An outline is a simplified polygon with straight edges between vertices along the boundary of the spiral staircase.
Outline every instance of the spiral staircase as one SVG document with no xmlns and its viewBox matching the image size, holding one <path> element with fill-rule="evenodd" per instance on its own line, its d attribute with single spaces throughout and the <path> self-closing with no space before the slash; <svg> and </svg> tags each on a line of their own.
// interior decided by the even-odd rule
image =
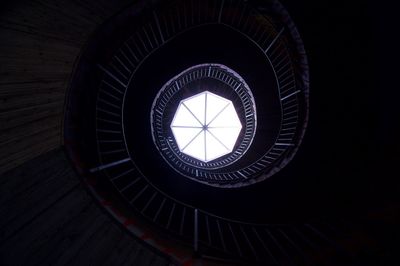
<svg viewBox="0 0 400 266">
<path fill-rule="evenodd" d="M 375 153 L 370 152 L 357 162 L 351 144 L 363 141 L 362 137 L 345 143 L 345 151 L 335 151 L 337 143 L 349 139 L 333 125 L 348 123 L 346 118 L 333 116 L 328 109 L 336 106 L 344 96 L 335 91 L 329 100 L 319 92 L 324 85 L 333 90 L 343 79 L 328 85 L 326 72 L 339 71 L 336 67 L 353 74 L 353 68 L 341 65 L 340 60 L 353 53 L 337 56 L 333 52 L 328 63 L 318 57 L 329 53 L 322 48 L 338 47 L 337 43 L 329 44 L 325 26 L 329 25 L 349 43 L 358 41 L 348 25 L 364 18 L 351 3 L 334 10 L 345 17 L 334 17 L 334 23 L 325 22 L 325 16 L 290 1 L 282 1 L 299 24 L 314 73 L 315 95 L 308 132 L 304 135 L 305 126 L 296 129 L 292 126 L 306 117 L 302 93 L 295 85 L 295 77 L 301 76 L 308 67 L 303 48 L 290 46 L 287 41 L 291 33 L 294 40 L 300 37 L 283 7 L 275 1 L 198 0 L 180 1 L 43 1 L 28 1 L 5 2 L 0 9 L 0 174 L 0 265 L 385 265 L 398 264 L 397 255 L 390 241 L 398 237 L 395 214 L 397 207 L 375 199 L 373 185 L 380 172 L 376 168 Z M 132 76 L 158 48 L 201 28 L 213 26 L 226 28 L 248 40 L 269 59 L 275 70 L 282 104 L 282 123 L 276 143 L 259 161 L 231 176 L 205 175 L 201 181 L 211 181 L 233 191 L 240 190 L 235 184 L 254 178 L 255 182 L 238 198 L 201 185 L 198 190 L 176 191 L 164 171 L 154 178 L 144 174 L 138 166 L 152 167 L 157 161 L 147 161 L 130 152 L 125 144 L 121 105 Z M 98 42 L 97 47 L 112 59 L 100 62 L 91 59 L 97 50 L 90 45 L 97 40 L 107 40 L 124 18 L 114 21 L 117 16 L 127 13 L 136 18 L 132 38 L 117 40 L 122 46 L 108 46 L 111 42 Z M 375 98 L 365 92 L 364 87 L 351 82 L 344 84 L 349 101 L 356 106 Z M 74 86 L 76 80 L 94 74 L 102 81 L 95 93 L 79 94 Z M 79 71 L 79 61 L 95 62 L 95 70 Z M 199 202 L 197 196 L 204 192 L 211 194 L 206 203 Z M 303 176 L 304 184 L 292 177 L 297 170 Z M 264 190 L 271 195 L 263 197 L 251 193 Z M 303 12 L 322 24 L 302 18 Z M 261 169 L 271 175 L 257 179 Z M 316 161 L 314 173 L 311 168 L 308 157 Z M 286 47 L 300 51 L 295 58 Z M 88 106 L 87 112 L 75 112 L 82 106 Z M 299 68 L 292 68 L 290 58 L 298 63 Z M 318 145 L 322 143 L 332 143 L 323 148 Z M 320 7 L 320 2 L 306 7 Z M 273 16 L 278 9 L 282 17 Z M 357 112 L 347 106 L 348 113 Z M 130 29 L 121 29 L 121 36 Z M 333 119 L 326 122 L 325 115 Z M 84 129 L 77 134 L 75 128 Z M 93 115 L 94 120 L 85 120 Z M 346 132 L 354 130 L 348 126 Z"/>
</svg>

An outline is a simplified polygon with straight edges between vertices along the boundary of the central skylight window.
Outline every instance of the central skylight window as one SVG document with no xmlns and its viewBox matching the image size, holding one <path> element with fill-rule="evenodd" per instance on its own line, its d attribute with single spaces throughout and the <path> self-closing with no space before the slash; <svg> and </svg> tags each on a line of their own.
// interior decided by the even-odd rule
<svg viewBox="0 0 400 266">
<path fill-rule="evenodd" d="M 185 154 L 204 162 L 208 162 L 232 152 L 242 127 L 242 126 L 232 102 L 222 97 L 207 91 L 206 91 L 186 99 L 182 100 L 179 105 L 171 124 L 172 131 L 180 151 Z"/>
</svg>

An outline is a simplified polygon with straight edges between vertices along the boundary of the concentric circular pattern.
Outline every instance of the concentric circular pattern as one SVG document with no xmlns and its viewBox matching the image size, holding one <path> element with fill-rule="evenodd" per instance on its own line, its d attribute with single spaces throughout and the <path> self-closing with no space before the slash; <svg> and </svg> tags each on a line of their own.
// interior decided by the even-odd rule
<svg viewBox="0 0 400 266">
<path fill-rule="evenodd" d="M 261 261 L 267 261 L 262 243 L 268 236 L 264 227 L 266 213 L 264 204 L 253 204 L 251 209 L 244 199 L 254 191 L 250 185 L 264 180 L 285 167 L 295 154 L 303 138 L 308 118 L 308 66 L 302 42 L 294 25 L 284 8 L 276 0 L 257 1 L 176 0 L 172 1 L 149 1 L 155 5 L 130 7 L 100 29 L 81 56 L 72 84 L 67 105 L 65 124 L 65 145 L 80 174 L 97 182 L 91 191 L 98 197 L 107 197 L 116 209 L 123 209 L 123 213 L 140 217 L 191 245 L 194 241 L 205 250 L 215 250 L 234 256 L 238 255 L 237 248 L 230 244 L 241 238 L 256 245 L 256 250 L 248 252 L 249 245 L 243 246 L 239 257 L 252 257 L 255 252 Z M 233 152 L 206 164 L 193 160 L 180 152 L 173 140 L 169 139 L 171 122 L 181 100 L 201 92 L 203 84 L 209 84 L 207 90 L 233 101 L 243 128 Z M 263 191 L 255 196 L 264 203 L 267 192 Z M 198 237 L 193 234 L 194 227 L 198 232 Z M 232 208 L 225 208 L 228 201 Z"/>
<path fill-rule="evenodd" d="M 225 66 L 218 64 L 202 64 L 190 68 L 179 74 L 170 80 L 165 84 L 157 95 L 152 106 L 151 121 L 153 139 L 158 149 L 168 163 L 177 171 L 196 180 L 196 178 L 205 176 L 210 172 L 206 170 L 220 169 L 238 160 L 247 151 L 251 144 L 256 131 L 256 112 L 254 99 L 250 90 L 246 83 L 237 73 Z M 232 152 L 229 154 L 208 162 L 204 162 L 193 158 L 181 152 L 171 132 L 170 126 L 174 113 L 180 101 L 195 94 L 197 90 L 204 90 L 204 88 L 219 95 L 225 95 L 234 101 L 234 105 L 238 111 L 239 118 L 244 126 L 241 134 Z"/>
<path fill-rule="evenodd" d="M 241 11 L 240 6 L 224 3 L 221 8 L 217 3 L 213 3 L 217 13 L 210 12 L 211 6 L 199 5 L 199 16 L 188 18 L 181 8 L 186 6 L 169 6 L 161 11 L 159 16 L 155 13 L 131 34 L 130 38 L 122 44 L 110 61 L 98 66 L 105 73 L 98 92 L 97 113 L 97 129 L 99 154 L 103 165 L 127 158 L 135 161 L 137 166 L 140 166 L 138 154 L 146 154 L 137 142 L 145 137 L 136 131 L 138 126 L 144 128 L 144 112 L 152 112 L 148 106 L 140 110 L 134 106 L 144 106 L 145 98 L 138 100 L 137 95 L 155 89 L 147 87 L 151 80 L 147 75 L 145 81 L 140 78 L 151 71 L 149 65 L 157 69 L 152 60 L 163 55 L 173 44 L 177 46 L 190 34 L 199 36 L 215 29 L 229 35 L 241 35 L 259 51 L 260 61 L 264 60 L 265 73 L 270 72 L 275 77 L 264 84 L 260 82 L 255 86 L 257 90 L 266 90 L 265 94 L 255 101 L 264 108 L 272 108 L 261 114 L 264 118 L 275 112 L 275 120 L 279 114 L 280 122 L 263 121 L 264 131 L 268 125 L 273 132 L 259 132 L 257 144 L 254 148 L 257 152 L 249 152 L 250 156 L 234 164 L 249 148 L 255 132 L 254 116 L 251 114 L 253 122 L 244 122 L 246 130 L 235 152 L 215 162 L 205 163 L 197 162 L 178 152 L 177 146 L 172 143 L 168 145 L 160 138 L 165 130 L 165 122 L 154 118 L 157 145 L 170 165 L 183 174 L 198 181 L 215 186 L 240 186 L 250 184 L 265 179 L 286 165 L 294 155 L 303 134 L 306 125 L 307 81 L 303 75 L 307 74 L 302 67 L 289 49 L 289 39 L 284 35 L 285 25 L 274 24 L 265 17 L 257 14 L 257 10 L 245 8 Z M 217 73 L 223 73 L 228 80 L 222 82 L 233 90 L 245 109 L 244 102 L 253 103 L 246 109 L 255 111 L 254 102 L 245 83 L 238 75 L 219 67 Z M 173 96 L 181 87 L 185 87 L 187 83 L 196 81 L 194 73 L 205 77 L 207 72 L 190 71 L 182 75 L 187 79 L 175 78 L 179 83 L 169 83 L 164 94 L 160 95 L 168 108 L 178 101 Z M 158 77 L 164 77 L 169 80 L 175 75 L 164 68 L 157 72 Z M 231 88 L 237 84 L 241 84 L 238 93 Z M 138 171 L 145 173 L 146 162 Z M 239 20 L 244 13 L 248 14 L 245 21 Z M 180 63 L 178 58 L 171 58 L 167 60 L 176 60 L 176 66 Z M 274 103 L 262 97 L 273 97 Z M 140 117 L 134 117 L 134 113 L 140 113 Z M 158 110 L 165 116 L 165 110 Z M 190 52 L 190 56 L 198 56 Z M 176 11 L 176 16 L 170 17 Z M 123 117 L 130 119 L 126 122 Z M 241 118 L 245 120 L 246 114 Z"/>
</svg>

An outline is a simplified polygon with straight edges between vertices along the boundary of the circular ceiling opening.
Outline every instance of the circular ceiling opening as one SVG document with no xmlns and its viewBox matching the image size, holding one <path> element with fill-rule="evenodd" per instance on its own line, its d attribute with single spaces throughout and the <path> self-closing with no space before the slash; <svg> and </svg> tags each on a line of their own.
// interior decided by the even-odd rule
<svg viewBox="0 0 400 266">
<path fill-rule="evenodd" d="M 171 126 L 172 132 L 177 143 L 180 151 L 203 162 L 211 161 L 229 153 L 232 151 L 242 127 L 235 109 L 231 101 L 210 92 L 206 91 L 181 101 L 173 119 Z"/>
<path fill-rule="evenodd" d="M 204 179 L 210 172 L 225 171 L 229 165 L 234 166 L 246 153 L 250 147 L 256 134 L 257 120 L 256 103 L 248 85 L 239 74 L 227 66 L 220 64 L 200 64 L 189 68 L 174 77 L 164 84 L 154 99 L 151 110 L 151 132 L 155 146 L 166 162 L 177 172 L 193 180 L 208 184 Z"/>
<path fill-rule="evenodd" d="M 114 20 L 100 31 L 82 59 L 73 81 L 65 124 L 67 143 L 76 142 L 75 151 L 90 167 L 90 171 L 102 171 L 111 182 L 124 180 L 122 187 L 140 175 L 165 193 L 180 197 L 181 192 L 176 190 L 169 180 L 187 185 L 187 178 L 214 187 L 244 187 L 265 180 L 287 165 L 295 154 L 303 138 L 308 118 L 308 66 L 301 40 L 295 27 L 284 9 L 275 1 L 267 2 L 260 7 L 255 3 L 239 2 L 235 4 L 222 1 L 198 2 L 198 16 L 194 17 L 184 1 L 178 0 L 173 2 L 161 1 L 160 5 L 134 16 L 129 12 L 122 13 L 123 20 Z M 192 121 L 180 125 L 175 123 L 183 102 L 216 94 L 212 99 L 225 99 L 236 115 L 233 129 L 212 129 L 196 115 L 201 122 L 187 134 L 176 126 L 189 126 Z M 225 113 L 221 113 L 216 119 L 226 123 Z M 194 106 L 186 110 L 194 112 Z"/>
<path fill-rule="evenodd" d="M 274 201 L 284 200 L 286 195 L 278 195 L 276 186 L 288 187 L 284 173 L 279 171 L 291 161 L 302 141 L 308 120 L 308 65 L 302 43 L 296 28 L 285 10 L 276 0 L 260 1 L 175 0 L 171 1 L 154 1 L 154 6 L 132 6 L 99 28 L 80 58 L 69 91 L 64 124 L 65 146 L 77 170 L 88 182 L 95 196 L 112 202 L 112 206 L 130 217 L 140 217 L 170 234 L 178 234 L 182 240 L 192 244 L 194 216 L 199 216 L 199 232 L 218 233 L 216 223 L 225 226 L 236 224 L 241 228 L 248 223 L 264 223 L 276 214 L 284 216 Z M 276 177 L 273 181 L 255 186 L 255 184 L 272 176 Z M 253 204 L 251 209 L 244 199 L 271 204 Z M 227 202 L 236 208 L 226 208 Z M 205 228 L 207 218 L 211 228 Z"/>
</svg>

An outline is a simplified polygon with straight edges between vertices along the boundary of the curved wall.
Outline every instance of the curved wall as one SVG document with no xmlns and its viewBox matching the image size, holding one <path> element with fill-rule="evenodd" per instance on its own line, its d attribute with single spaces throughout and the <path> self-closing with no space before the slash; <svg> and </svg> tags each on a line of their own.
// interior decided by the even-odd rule
<svg viewBox="0 0 400 266">
<path fill-rule="evenodd" d="M 59 147 L 62 143 L 62 115 L 66 90 L 73 69 L 74 63 L 87 39 L 98 25 L 132 1 L 123 0 L 109 1 L 104 0 L 96 1 L 53 1 L 47 0 L 33 1 L 15 0 L 0 4 L 0 139 L 0 174 L 40 155 Z"/>
<path fill-rule="evenodd" d="M 89 196 L 68 162 L 62 149 L 62 122 L 65 94 L 75 61 L 86 41 L 98 25 L 132 1 L 123 0 L 107 1 L 68 1 L 54 0 L 33 1 L 17 0 L 0 3 L 0 250 L 0 265 L 99 265 L 169 265 L 168 260 L 129 235 L 110 218 Z"/>
<path fill-rule="evenodd" d="M 0 265 L 28 264 L 54 264 L 60 258 L 60 263 L 99 262 L 114 264 L 144 264 L 167 265 L 168 261 L 124 233 L 94 204 L 65 160 L 64 153 L 59 149 L 62 144 L 62 120 L 65 94 L 74 63 L 88 36 L 106 19 L 132 1 L 126 0 L 69 1 L 55 0 L 13 0 L 0 3 L 0 237 Z M 397 99 L 394 87 L 396 77 L 393 57 L 394 45 L 389 42 L 389 36 L 394 32 L 387 24 L 397 25 L 395 12 L 384 5 L 371 4 L 374 16 L 372 23 L 363 1 L 320 1 L 308 0 L 300 1 L 282 0 L 298 26 L 310 56 L 313 90 L 309 133 L 295 163 L 312 178 L 310 183 L 297 185 L 315 188 L 316 194 L 300 195 L 306 202 L 319 205 L 328 213 L 346 214 L 340 217 L 362 217 L 345 225 L 351 228 L 349 235 L 341 235 L 338 244 L 362 259 L 363 265 L 399 264 L 396 247 L 391 245 L 391 240 L 398 235 L 399 194 L 397 177 L 398 147 L 397 141 L 398 132 Z M 369 68 L 371 57 L 375 57 L 376 68 Z M 94 255 L 102 254 L 110 250 L 108 257 Z M 337 148 L 342 146 L 348 148 L 345 152 Z M 371 40 L 375 38 L 375 47 L 371 47 Z M 369 31 L 373 22 L 375 33 Z"/>
</svg>

